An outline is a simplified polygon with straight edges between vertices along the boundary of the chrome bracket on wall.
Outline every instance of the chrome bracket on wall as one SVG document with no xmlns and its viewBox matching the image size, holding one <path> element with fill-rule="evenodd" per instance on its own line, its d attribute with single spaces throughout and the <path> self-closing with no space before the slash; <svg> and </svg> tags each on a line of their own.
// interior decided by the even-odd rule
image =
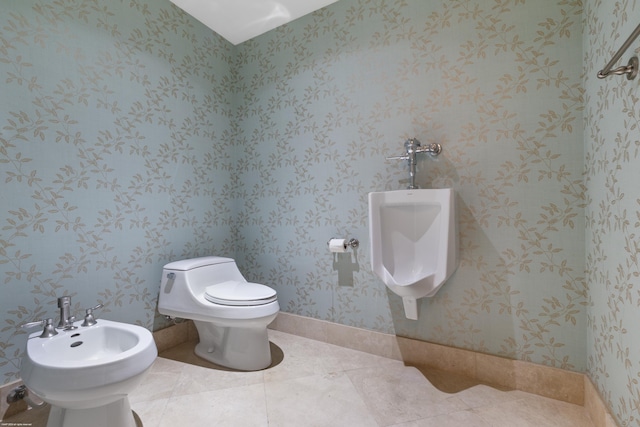
<svg viewBox="0 0 640 427">
<path fill-rule="evenodd" d="M 385 158 L 388 160 L 407 160 L 409 167 L 409 184 L 408 189 L 415 189 L 420 188 L 415 184 L 416 166 L 417 162 L 416 155 L 420 153 L 427 153 L 433 156 L 439 155 L 442 151 L 442 147 L 439 143 L 434 143 L 424 146 L 415 138 L 410 138 L 404 142 L 405 154 L 401 156 L 394 156 Z"/>
<path fill-rule="evenodd" d="M 640 34 L 640 24 L 636 28 L 601 71 L 598 72 L 597 77 L 601 79 L 605 78 L 611 74 L 620 75 L 626 75 L 628 80 L 632 80 L 637 76 L 639 69 L 639 61 L 637 55 L 631 58 L 626 66 L 622 66 L 612 70 L 613 66 L 630 46 Z"/>
</svg>

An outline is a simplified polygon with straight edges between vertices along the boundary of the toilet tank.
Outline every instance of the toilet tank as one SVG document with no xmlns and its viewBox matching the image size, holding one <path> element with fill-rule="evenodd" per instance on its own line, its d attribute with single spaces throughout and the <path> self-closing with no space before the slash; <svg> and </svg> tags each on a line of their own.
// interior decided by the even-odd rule
<svg viewBox="0 0 640 427">
<path fill-rule="evenodd" d="M 231 280 L 245 282 L 246 280 L 239 271 L 235 262 L 232 258 L 210 256 L 177 261 L 166 264 L 163 269 L 158 305 L 158 311 L 162 314 L 177 317 L 182 317 L 193 314 L 197 309 L 209 306 L 204 297 L 204 291 L 208 286 Z"/>
</svg>

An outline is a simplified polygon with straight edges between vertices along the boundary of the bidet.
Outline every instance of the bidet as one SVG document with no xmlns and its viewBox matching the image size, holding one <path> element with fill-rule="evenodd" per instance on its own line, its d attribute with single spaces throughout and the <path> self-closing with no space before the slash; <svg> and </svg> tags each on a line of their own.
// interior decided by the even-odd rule
<svg viewBox="0 0 640 427">
<path fill-rule="evenodd" d="M 136 427 L 127 395 L 136 388 L 155 360 L 157 351 L 151 332 L 143 327 L 101 319 L 98 323 L 88 327 L 81 327 L 79 321 L 70 325 L 78 328 L 59 331 L 57 335 L 47 338 L 41 338 L 41 333 L 37 332 L 29 336 L 25 355 L 21 364 L 21 376 L 27 387 L 43 400 L 52 405 L 47 427 Z"/>
</svg>

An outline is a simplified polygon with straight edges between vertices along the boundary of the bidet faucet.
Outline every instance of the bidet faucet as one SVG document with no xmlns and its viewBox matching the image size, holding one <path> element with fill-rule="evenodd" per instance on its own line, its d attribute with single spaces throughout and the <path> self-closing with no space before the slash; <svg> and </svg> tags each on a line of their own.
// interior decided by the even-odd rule
<svg viewBox="0 0 640 427">
<path fill-rule="evenodd" d="M 58 329 L 64 329 L 66 330 L 78 328 L 72 324 L 75 320 L 75 317 L 70 315 L 71 297 L 69 296 L 58 297 L 58 306 L 60 309 L 60 318 L 59 322 L 57 326 Z"/>
<path fill-rule="evenodd" d="M 404 145 L 405 151 L 405 155 L 399 156 L 387 157 L 386 160 L 407 160 L 409 167 L 409 177 L 410 181 L 408 189 L 415 189 L 419 188 L 415 183 L 416 167 L 417 163 L 416 154 L 421 153 L 427 153 L 433 156 L 439 155 L 442 151 L 442 147 L 439 143 L 434 143 L 424 146 L 415 138 L 410 138 L 405 141 Z"/>
<path fill-rule="evenodd" d="M 101 303 L 97 305 L 96 306 L 85 309 L 85 317 L 83 322 L 80 326 L 86 327 L 95 325 L 97 322 L 93 314 L 93 311 L 104 307 Z"/>
<path fill-rule="evenodd" d="M 20 325 L 23 328 L 30 328 L 36 326 L 45 326 L 39 338 L 49 338 L 57 335 L 57 332 L 53 326 L 53 321 L 52 317 L 47 319 L 40 320 L 38 321 L 30 322 Z"/>
</svg>

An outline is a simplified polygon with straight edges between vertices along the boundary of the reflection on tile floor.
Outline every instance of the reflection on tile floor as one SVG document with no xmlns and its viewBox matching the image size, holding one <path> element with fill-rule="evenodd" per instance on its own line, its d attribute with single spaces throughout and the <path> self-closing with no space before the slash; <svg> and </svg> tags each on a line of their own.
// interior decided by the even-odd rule
<svg viewBox="0 0 640 427">
<path fill-rule="evenodd" d="M 164 352 L 156 361 L 142 384 L 130 397 L 132 407 L 142 420 L 145 427 L 194 426 L 218 426 L 241 427 L 245 426 L 294 427 L 328 426 L 463 427 L 588 427 L 593 425 L 583 407 L 562 402 L 519 391 L 502 391 L 481 384 L 453 394 L 446 393 L 433 386 L 418 369 L 405 366 L 401 362 L 276 331 L 269 330 L 275 362 L 269 369 L 256 372 L 238 372 L 214 367 L 193 356 L 193 342 Z M 46 425 L 31 422 L 34 427 Z"/>
</svg>

